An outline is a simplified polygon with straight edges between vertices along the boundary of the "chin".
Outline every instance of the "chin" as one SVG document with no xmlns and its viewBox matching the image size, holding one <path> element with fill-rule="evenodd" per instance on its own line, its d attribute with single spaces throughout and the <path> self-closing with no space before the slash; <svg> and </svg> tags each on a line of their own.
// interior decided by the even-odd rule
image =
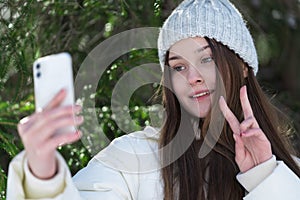
<svg viewBox="0 0 300 200">
<path fill-rule="evenodd" d="M 209 112 L 211 105 L 210 99 L 209 101 L 204 101 L 200 103 L 200 102 L 191 101 L 189 98 L 188 100 L 182 101 L 181 100 L 180 104 L 185 111 L 189 114 L 194 117 L 201 118 L 205 118 Z"/>
<path fill-rule="evenodd" d="M 204 112 L 206 113 L 198 113 L 198 115 L 194 115 L 195 117 L 200 118 L 201 118 L 201 119 L 206 117 L 208 112 Z"/>
<path fill-rule="evenodd" d="M 201 106 L 190 107 L 186 109 L 188 112 L 190 114 L 195 117 L 200 118 L 204 118 L 208 115 L 210 106 L 210 104 L 206 104 Z"/>
<path fill-rule="evenodd" d="M 190 110 L 192 109 L 187 109 L 187 112 L 194 117 L 201 118 L 205 118 L 207 116 L 208 112 L 208 110 L 204 110 L 200 111 L 198 109 Z"/>
</svg>

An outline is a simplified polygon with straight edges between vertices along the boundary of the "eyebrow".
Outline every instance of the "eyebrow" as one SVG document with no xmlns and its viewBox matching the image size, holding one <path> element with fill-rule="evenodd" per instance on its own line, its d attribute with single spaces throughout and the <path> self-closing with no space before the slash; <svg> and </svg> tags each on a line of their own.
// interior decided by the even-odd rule
<svg viewBox="0 0 300 200">
<path fill-rule="evenodd" d="M 203 51 L 208 48 L 210 48 L 210 46 L 208 45 L 205 46 L 195 50 L 194 53 L 199 53 Z M 168 61 L 173 60 L 183 59 L 182 58 L 181 56 L 175 55 L 177 56 L 173 56 L 168 59 Z"/>
<path fill-rule="evenodd" d="M 200 48 L 194 51 L 196 53 L 202 52 L 203 51 L 208 48 L 210 48 L 210 46 L 208 45 L 205 46 Z"/>
</svg>

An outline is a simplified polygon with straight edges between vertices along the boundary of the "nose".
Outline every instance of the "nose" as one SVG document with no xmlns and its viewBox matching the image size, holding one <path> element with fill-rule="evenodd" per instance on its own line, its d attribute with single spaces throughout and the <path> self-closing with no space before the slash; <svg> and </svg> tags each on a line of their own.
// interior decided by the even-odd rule
<svg viewBox="0 0 300 200">
<path fill-rule="evenodd" d="M 196 67 L 192 66 L 190 66 L 188 72 L 187 79 L 190 85 L 202 84 L 204 81 L 204 80 L 199 71 Z"/>
</svg>

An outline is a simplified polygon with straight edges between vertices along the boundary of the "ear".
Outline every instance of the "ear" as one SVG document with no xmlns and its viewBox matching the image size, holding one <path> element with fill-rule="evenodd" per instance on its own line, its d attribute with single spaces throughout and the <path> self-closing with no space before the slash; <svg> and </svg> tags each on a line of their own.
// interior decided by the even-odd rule
<svg viewBox="0 0 300 200">
<path fill-rule="evenodd" d="M 248 67 L 245 65 L 243 65 L 243 74 L 244 78 L 248 77 Z"/>
</svg>

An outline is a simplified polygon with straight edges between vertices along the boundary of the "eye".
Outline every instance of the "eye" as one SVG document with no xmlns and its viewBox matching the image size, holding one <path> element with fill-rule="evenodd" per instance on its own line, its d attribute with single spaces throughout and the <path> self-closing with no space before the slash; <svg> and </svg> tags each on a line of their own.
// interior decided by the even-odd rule
<svg viewBox="0 0 300 200">
<path fill-rule="evenodd" d="M 209 63 L 213 61 L 213 59 L 210 55 L 209 57 L 206 57 L 201 59 L 201 63 Z"/>
<path fill-rule="evenodd" d="M 186 67 L 182 65 L 177 65 L 173 67 L 172 68 L 172 69 L 178 72 L 182 71 L 186 69 Z"/>
</svg>

